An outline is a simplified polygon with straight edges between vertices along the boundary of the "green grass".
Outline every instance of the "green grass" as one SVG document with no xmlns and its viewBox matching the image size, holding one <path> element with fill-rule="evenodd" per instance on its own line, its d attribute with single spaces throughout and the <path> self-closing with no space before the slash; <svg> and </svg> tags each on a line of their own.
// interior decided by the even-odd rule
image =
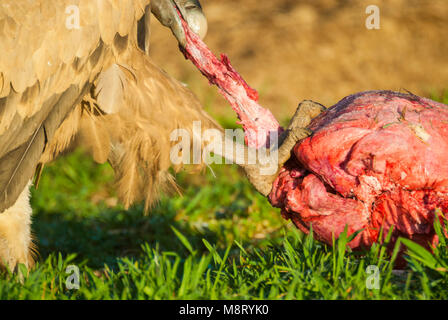
<svg viewBox="0 0 448 320">
<path fill-rule="evenodd" d="M 0 275 L 0 299 L 448 299 L 448 251 L 444 239 L 432 255 L 413 243 L 403 243 L 410 248 L 406 257 L 409 267 L 402 273 L 393 272 L 394 257 L 387 257 L 385 246 L 375 244 L 369 252 L 352 252 L 345 244 L 350 240 L 343 236 L 331 247 L 324 245 L 301 233 L 288 222 L 282 219 L 279 210 L 271 207 L 265 198 L 257 194 L 235 166 L 215 166 L 201 174 L 178 174 L 178 182 L 184 190 L 183 196 L 165 197 L 145 216 L 141 204 L 127 210 L 116 204 L 113 183 L 113 173 L 109 165 L 96 165 L 79 150 L 45 168 L 38 190 L 33 190 L 32 204 L 34 212 L 33 229 L 37 239 L 40 253 L 36 267 L 27 274 L 24 270 Z M 80 290 L 69 290 L 66 286 L 68 265 L 76 265 L 80 271 Z M 380 289 L 367 289 L 366 282 L 369 276 L 366 268 L 373 265 L 379 269 Z"/>
</svg>

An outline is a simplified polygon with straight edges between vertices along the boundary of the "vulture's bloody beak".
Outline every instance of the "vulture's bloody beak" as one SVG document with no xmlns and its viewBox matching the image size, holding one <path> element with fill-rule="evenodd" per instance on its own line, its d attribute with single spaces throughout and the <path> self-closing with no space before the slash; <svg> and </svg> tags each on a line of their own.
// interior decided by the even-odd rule
<svg viewBox="0 0 448 320">
<path fill-rule="evenodd" d="M 202 10 L 199 0 L 151 0 L 151 11 L 164 26 L 169 27 L 178 41 L 181 47 L 185 47 L 186 43 L 186 38 L 182 23 L 178 13 L 178 11 L 188 24 L 191 30 L 195 33 L 202 39 L 206 36 L 208 27 L 207 20 Z"/>
</svg>

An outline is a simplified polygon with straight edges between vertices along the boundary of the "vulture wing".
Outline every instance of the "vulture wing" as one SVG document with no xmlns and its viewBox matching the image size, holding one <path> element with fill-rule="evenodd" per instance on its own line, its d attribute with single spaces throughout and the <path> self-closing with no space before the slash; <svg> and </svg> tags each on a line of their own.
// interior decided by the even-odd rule
<svg viewBox="0 0 448 320">
<path fill-rule="evenodd" d="M 31 177 L 47 144 L 51 142 L 56 131 L 69 114 L 73 117 L 73 111 L 85 95 L 89 93 L 93 83 L 103 70 L 108 70 L 118 57 L 126 52 L 126 48 L 137 42 L 137 24 L 150 0 L 2 0 L 0 6 L 0 212 L 12 205 Z M 114 110 L 114 104 L 107 98 L 103 97 L 105 107 Z M 70 126 L 66 125 L 64 129 L 70 131 Z M 76 20 L 79 16 L 79 29 Z"/>
<path fill-rule="evenodd" d="M 204 111 L 195 96 L 183 85 L 170 77 L 151 62 L 150 58 L 139 47 L 148 52 L 149 0 L 2 0 L 0 8 L 0 212 L 12 205 L 35 172 L 36 168 L 52 160 L 71 144 L 74 137 L 90 151 L 97 162 L 110 162 L 116 172 L 119 194 L 126 207 L 138 200 L 146 199 L 146 208 L 157 198 L 158 191 L 175 185 L 174 180 L 168 171 L 170 166 L 170 146 L 175 144 L 169 138 L 172 131 L 180 127 L 192 133 L 193 121 L 200 121 L 203 128 L 220 128 Z M 80 28 L 75 28 L 78 13 Z"/>
</svg>

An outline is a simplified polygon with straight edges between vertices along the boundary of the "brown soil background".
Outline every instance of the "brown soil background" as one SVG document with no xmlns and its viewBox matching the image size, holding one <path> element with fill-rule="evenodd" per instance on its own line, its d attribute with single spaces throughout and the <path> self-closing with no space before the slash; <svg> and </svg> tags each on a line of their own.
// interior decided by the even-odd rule
<svg viewBox="0 0 448 320">
<path fill-rule="evenodd" d="M 312 99 L 329 107 L 345 96 L 361 91 L 383 89 L 402 91 L 407 90 L 419 95 L 439 94 L 448 87 L 448 0 L 302 0 L 202 0 L 203 8 L 209 23 L 209 30 L 205 41 L 216 54 L 226 53 L 234 66 L 253 88 L 259 90 L 261 104 L 270 109 L 280 119 L 290 118 L 299 102 L 305 99 Z M 171 75 L 189 85 L 210 113 L 217 117 L 234 115 L 228 105 L 189 62 L 184 59 L 169 31 L 153 19 L 151 55 L 156 62 Z M 365 26 L 367 5 L 377 5 L 381 11 L 381 30 L 368 30 Z"/>
</svg>

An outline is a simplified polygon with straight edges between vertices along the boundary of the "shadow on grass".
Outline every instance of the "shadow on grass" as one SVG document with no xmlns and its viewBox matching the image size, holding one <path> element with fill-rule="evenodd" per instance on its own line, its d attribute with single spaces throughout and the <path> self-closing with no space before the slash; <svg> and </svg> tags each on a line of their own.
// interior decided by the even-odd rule
<svg viewBox="0 0 448 320">
<path fill-rule="evenodd" d="M 178 239 L 172 229 L 174 227 L 187 237 L 191 244 L 198 248 L 206 250 L 202 243 L 203 237 L 214 244 L 218 240 L 218 235 L 210 230 L 205 228 L 198 231 L 189 224 L 175 220 L 176 213 L 168 208 L 167 203 L 162 203 L 157 211 L 164 209 L 164 213 L 154 212 L 144 215 L 140 206 L 133 207 L 129 210 L 111 209 L 104 210 L 97 216 L 80 217 L 75 215 L 52 212 L 36 212 L 33 227 L 39 252 L 39 260 L 43 260 L 51 253 L 60 252 L 64 255 L 76 252 L 78 261 L 88 260 L 87 264 L 93 268 L 100 268 L 107 264 L 112 267 L 116 265 L 117 258 L 124 257 L 137 257 L 142 253 L 141 244 L 148 243 L 152 246 L 158 245 L 161 250 L 187 254 L 187 251 Z"/>
</svg>

